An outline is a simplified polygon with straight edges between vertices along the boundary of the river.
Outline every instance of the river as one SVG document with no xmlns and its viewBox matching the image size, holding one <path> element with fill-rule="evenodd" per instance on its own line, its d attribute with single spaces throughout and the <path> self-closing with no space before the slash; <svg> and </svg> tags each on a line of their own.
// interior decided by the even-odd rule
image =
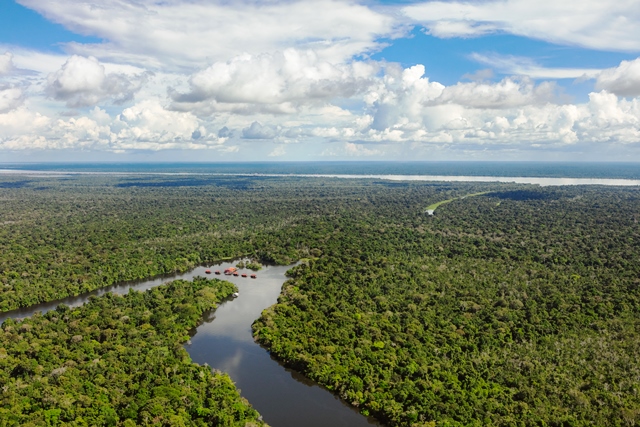
<svg viewBox="0 0 640 427">
<path fill-rule="evenodd" d="M 237 177 L 306 178 L 362 179 L 396 181 L 454 182 L 503 183 L 532 184 L 542 186 L 594 185 L 609 186 L 640 186 L 640 179 L 612 178 L 592 178 L 519 176 L 464 175 L 376 174 L 342 174 L 268 173 L 213 173 L 191 172 L 131 172 L 123 171 L 119 172 L 97 171 L 56 171 L 12 169 L 0 169 L 0 175 L 11 175 L 36 177 L 98 175 L 123 177 L 130 176 L 169 176 L 186 177 L 190 176 L 207 177 Z"/>
<path fill-rule="evenodd" d="M 257 274 L 257 279 L 228 276 L 221 277 L 235 284 L 239 290 L 239 297 L 222 302 L 216 310 L 204 314 L 203 321 L 192 333 L 191 342 L 185 345 L 194 362 L 208 365 L 229 374 L 243 395 L 272 427 L 297 427 L 302 425 L 310 427 L 333 426 L 382 426 L 377 421 L 363 416 L 327 390 L 310 381 L 300 374 L 284 367 L 265 350 L 252 340 L 251 325 L 260 315 L 262 310 L 276 303 L 285 279 L 285 272 L 292 266 L 264 266 Z M 74 308 L 86 302 L 91 295 L 102 295 L 108 292 L 125 295 L 130 289 L 143 291 L 177 279 L 191 280 L 194 276 L 206 276 L 205 269 L 223 270 L 234 263 L 222 263 L 206 267 L 202 266 L 185 273 L 168 275 L 153 279 L 116 285 L 81 295 L 0 314 L 0 323 L 9 318 L 22 318 L 30 316 L 39 311 L 44 312 L 54 309 L 62 303 Z"/>
</svg>

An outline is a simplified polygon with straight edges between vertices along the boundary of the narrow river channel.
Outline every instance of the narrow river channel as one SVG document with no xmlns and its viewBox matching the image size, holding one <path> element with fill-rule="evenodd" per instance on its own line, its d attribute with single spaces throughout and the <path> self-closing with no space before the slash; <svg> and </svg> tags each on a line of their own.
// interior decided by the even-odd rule
<svg viewBox="0 0 640 427">
<path fill-rule="evenodd" d="M 276 302 L 285 278 L 285 272 L 292 266 L 264 266 L 257 274 L 257 279 L 228 276 L 221 276 L 239 287 L 239 297 L 222 303 L 215 311 L 205 313 L 202 324 L 192 332 L 191 343 L 184 346 L 194 361 L 228 373 L 245 398 L 261 413 L 267 423 L 273 427 L 382 426 L 378 422 L 363 416 L 327 390 L 310 381 L 297 372 L 287 369 L 271 357 L 269 353 L 252 340 L 251 325 L 260 315 L 263 310 Z M 74 308 L 86 302 L 91 295 L 101 295 L 107 292 L 125 294 L 131 289 L 142 291 L 178 279 L 190 280 L 196 276 L 206 276 L 205 269 L 222 270 L 235 264 L 235 262 L 196 268 L 186 273 L 169 275 L 154 279 L 115 285 L 82 295 L 0 314 L 0 324 L 8 318 L 21 318 L 30 316 L 38 311 L 44 312 L 54 309 L 62 303 Z"/>
</svg>

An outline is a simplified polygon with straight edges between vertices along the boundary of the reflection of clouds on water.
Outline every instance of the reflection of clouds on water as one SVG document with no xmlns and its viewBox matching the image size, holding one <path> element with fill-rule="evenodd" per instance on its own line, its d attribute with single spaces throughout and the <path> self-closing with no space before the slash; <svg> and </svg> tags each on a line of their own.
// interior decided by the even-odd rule
<svg viewBox="0 0 640 427">
<path fill-rule="evenodd" d="M 432 181 L 455 182 L 494 182 L 505 183 L 536 184 L 542 186 L 583 185 L 631 186 L 640 186 L 640 180 L 629 179 L 593 178 L 563 178 L 541 177 L 507 177 L 485 176 L 456 176 L 434 175 L 364 175 L 357 176 L 348 175 L 336 175 L 330 177 L 341 178 L 372 178 L 383 179 L 393 181 Z"/>
<path fill-rule="evenodd" d="M 58 300 L 34 305 L 2 313 L 0 313 L 0 324 L 9 318 L 19 319 L 31 316 L 36 312 L 46 313 L 48 311 L 56 309 L 59 304 L 64 304 L 71 308 L 79 307 L 88 301 L 91 296 L 101 296 L 107 293 L 112 293 L 118 295 L 126 295 L 131 289 L 140 292 L 144 292 L 155 287 L 180 279 L 187 280 L 191 280 L 196 276 L 206 276 L 205 271 L 206 267 L 201 266 L 195 268 L 189 272 L 168 274 L 153 279 L 124 282 L 97 289 L 78 296 L 72 296 Z M 222 265 L 230 266 L 232 264 L 227 263 Z"/>
<path fill-rule="evenodd" d="M 258 279 L 235 277 L 222 277 L 238 286 L 239 297 L 222 303 L 215 312 L 215 321 L 211 322 L 207 319 L 198 327 L 191 344 L 186 347 L 193 360 L 199 364 L 207 363 L 212 367 L 229 375 L 241 392 L 264 417 L 269 424 L 284 427 L 295 427 L 299 426 L 318 427 L 332 426 L 341 427 L 363 427 L 380 425 L 360 415 L 357 410 L 347 406 L 335 396 L 294 371 L 287 370 L 271 357 L 269 353 L 252 340 L 251 325 L 264 309 L 276 303 L 283 283 L 286 279 L 285 273 L 290 267 L 264 267 L 257 273 Z"/>
<path fill-rule="evenodd" d="M 215 314 L 215 310 L 210 310 L 212 311 L 205 312 L 203 315 L 202 322 L 205 323 L 209 323 L 215 320 L 216 316 Z"/>
<path fill-rule="evenodd" d="M 267 266 L 258 272 L 258 279 L 254 279 L 228 276 L 212 276 L 205 273 L 206 269 L 217 270 L 222 270 L 235 265 L 236 261 L 203 266 L 199 266 L 188 272 L 168 274 L 152 279 L 136 281 L 124 282 L 102 288 L 77 296 L 73 296 L 54 301 L 34 305 L 6 312 L 0 314 L 0 324 L 9 318 L 20 319 L 31 316 L 37 312 L 45 313 L 56 308 L 61 303 L 73 308 L 77 307 L 87 302 L 92 295 L 101 296 L 109 292 L 120 295 L 125 295 L 131 289 L 142 292 L 177 279 L 190 280 L 197 276 L 210 278 L 214 277 L 232 282 L 239 287 L 241 294 L 246 291 L 254 292 L 251 286 L 247 288 L 247 285 L 252 285 L 256 289 L 266 288 L 267 294 L 272 287 L 263 285 L 277 283 L 277 292 L 273 298 L 273 302 L 266 303 L 263 308 L 276 302 L 280 286 L 285 279 L 283 274 L 292 266 L 279 266 L 275 267 Z M 259 298 L 271 299 L 271 295 L 263 295 Z M 261 312 L 261 308 L 253 318 L 258 318 Z M 253 273 L 247 269 L 246 273 Z M 242 330 L 236 328 L 236 332 Z"/>
<path fill-rule="evenodd" d="M 232 377 L 236 376 L 241 365 L 244 354 L 241 348 L 238 348 L 233 355 L 222 360 L 218 362 L 217 370 L 218 369 L 225 372 Z"/>
<path fill-rule="evenodd" d="M 282 266 L 274 267 L 267 266 L 257 272 L 258 278 L 254 279 L 231 276 L 224 276 L 220 278 L 235 284 L 239 290 L 239 297 L 222 302 L 215 312 L 215 323 L 205 318 L 203 323 L 197 330 L 198 340 L 207 337 L 226 338 L 239 343 L 249 343 L 253 345 L 253 339 L 250 325 L 259 317 L 264 309 L 276 303 L 283 283 L 286 279 L 283 273 L 291 267 Z M 240 272 L 251 273 L 248 269 Z"/>
<path fill-rule="evenodd" d="M 266 266 L 257 273 L 258 279 L 209 275 L 235 284 L 239 290 L 239 297 L 222 302 L 217 309 L 205 313 L 201 324 L 190 335 L 192 341 L 184 346 L 194 361 L 202 365 L 206 363 L 213 368 L 227 373 L 242 391 L 242 395 L 248 398 L 270 424 L 285 427 L 296 427 L 302 425 L 310 427 L 364 427 L 380 425 L 360 415 L 357 410 L 347 406 L 335 396 L 294 371 L 287 370 L 271 357 L 269 353 L 253 341 L 250 324 L 261 315 L 262 310 L 276 303 L 283 283 L 286 279 L 285 273 L 291 266 Z M 152 280 L 118 285 L 107 289 L 120 293 L 126 293 L 130 287 L 141 291 L 174 279 L 190 279 L 194 276 L 205 276 L 205 269 L 221 270 L 234 264 L 224 263 L 217 266 L 200 266 L 188 273 L 171 275 Z M 89 299 L 85 295 L 67 301 L 80 303 Z"/>
<path fill-rule="evenodd" d="M 237 341 L 252 342 L 253 340 L 251 336 L 250 327 L 246 322 L 240 322 L 236 320 L 242 313 L 242 309 L 238 307 L 232 307 L 233 304 L 225 303 L 226 305 L 219 307 L 214 316 L 210 320 L 206 319 L 204 324 L 198 328 L 197 333 L 199 337 L 212 336 L 228 338 Z M 222 309 L 226 309 L 224 313 L 220 313 Z"/>
</svg>

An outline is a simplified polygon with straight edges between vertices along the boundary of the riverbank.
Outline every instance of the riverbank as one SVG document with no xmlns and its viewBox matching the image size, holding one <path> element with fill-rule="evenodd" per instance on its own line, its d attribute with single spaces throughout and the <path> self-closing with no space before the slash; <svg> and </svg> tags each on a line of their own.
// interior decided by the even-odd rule
<svg viewBox="0 0 640 427">
<path fill-rule="evenodd" d="M 89 299 L 87 303 L 74 309 L 61 305 L 55 310 L 18 321 L 7 319 L 0 330 L 0 382 L 3 386 L 3 404 L 0 408 L 0 419 L 8 425 L 121 425 L 128 427 L 139 425 L 192 425 L 263 426 L 260 416 L 240 394 L 227 375 L 193 363 L 180 344 L 187 339 L 187 332 L 196 325 L 204 311 L 215 308 L 217 303 L 235 292 L 235 286 L 225 281 L 200 277 L 191 281 L 177 280 L 144 293 L 131 292 L 123 296 L 111 294 Z"/>
<path fill-rule="evenodd" d="M 373 419 L 369 419 L 327 390 L 294 371 L 284 367 L 253 339 L 250 326 L 262 311 L 276 302 L 290 266 L 276 266 L 263 264 L 255 279 L 223 275 L 221 278 L 237 287 L 239 294 L 237 298 L 225 300 L 214 310 L 205 311 L 191 331 L 189 341 L 184 346 L 193 362 L 210 367 L 227 375 L 241 394 L 261 415 L 268 424 L 279 427 L 296 427 L 302 425 L 313 427 L 334 426 L 350 427 L 381 426 Z M 162 276 L 147 280 L 118 284 L 82 295 L 1 314 L 0 322 L 10 319 L 27 318 L 38 313 L 37 317 L 53 315 L 61 303 L 64 310 L 77 308 L 106 294 L 128 295 L 130 291 L 147 291 L 177 280 L 193 280 L 197 277 L 219 277 L 206 275 L 205 270 L 223 270 L 236 264 L 238 260 L 202 265 L 188 272 Z"/>
<path fill-rule="evenodd" d="M 288 369 L 253 339 L 251 325 L 263 311 L 277 302 L 283 284 L 287 279 L 285 274 L 292 266 L 263 266 L 255 280 L 231 276 L 226 278 L 238 287 L 239 297 L 221 304 L 215 311 L 205 315 L 203 321 L 193 332 L 190 342 L 184 346 L 195 362 L 208 365 L 229 375 L 242 394 L 262 415 L 265 421 L 274 427 L 324 427 L 328 426 L 343 427 L 361 427 L 382 426 L 376 420 L 366 417 L 328 390 L 318 385 L 294 370 Z"/>
</svg>

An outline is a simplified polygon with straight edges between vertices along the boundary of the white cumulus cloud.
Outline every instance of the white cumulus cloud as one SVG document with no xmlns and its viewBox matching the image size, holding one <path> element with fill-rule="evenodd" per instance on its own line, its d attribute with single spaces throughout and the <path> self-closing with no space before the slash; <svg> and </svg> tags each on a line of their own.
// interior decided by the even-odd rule
<svg viewBox="0 0 640 427">
<path fill-rule="evenodd" d="M 422 65 L 402 70 L 390 68 L 378 86 L 373 86 L 365 98 L 368 104 L 367 113 L 361 116 L 361 126 L 351 126 L 351 137 L 343 128 L 339 135 L 355 144 L 364 141 L 392 144 L 413 143 L 448 144 L 476 151 L 488 146 L 510 146 L 514 148 L 572 146 L 579 143 L 614 144 L 637 144 L 640 139 L 640 97 L 629 100 L 619 99 L 615 94 L 605 91 L 590 93 L 589 103 L 575 104 L 558 103 L 555 94 L 555 85 L 547 82 L 536 84 L 526 78 L 506 78 L 494 84 L 480 81 L 444 86 L 425 77 Z M 316 131 L 317 135 L 329 136 L 326 129 Z"/>
<path fill-rule="evenodd" d="M 280 144 L 282 145 L 277 145 L 268 155 L 268 157 L 281 157 L 285 155 L 286 153 L 285 145 Z"/>
<path fill-rule="evenodd" d="M 344 145 L 344 150 L 348 156 L 353 156 L 357 157 L 368 156 L 374 156 L 382 154 L 381 150 L 366 148 L 363 144 L 359 144 L 350 142 L 346 142 Z"/>
<path fill-rule="evenodd" d="M 630 101 L 622 100 L 618 99 L 615 95 L 604 91 L 591 93 L 589 96 L 590 100 L 588 105 L 590 112 L 589 120 L 587 124 L 588 127 L 598 128 L 605 132 L 612 130 L 617 131 L 629 130 L 633 129 L 635 134 L 637 134 L 640 126 L 640 100 L 636 98 Z"/>
<path fill-rule="evenodd" d="M 8 112 L 18 107 L 22 104 L 23 100 L 23 92 L 20 88 L 14 87 L 4 87 L 0 86 L 0 114 Z"/>
<path fill-rule="evenodd" d="M 33 112 L 23 106 L 0 115 L 0 141 L 5 141 L 16 138 L 24 134 L 37 134 L 38 132 L 46 130 L 51 121 L 49 118 L 38 113 Z"/>
<path fill-rule="evenodd" d="M 640 57 L 632 61 L 622 61 L 618 67 L 603 70 L 598 76 L 596 82 L 596 88 L 599 90 L 606 90 L 619 96 L 632 97 L 640 96 Z"/>
<path fill-rule="evenodd" d="M 65 118 L 51 118 L 21 107 L 4 114 L 0 114 L 0 149 L 19 150 L 57 149 L 62 150 L 86 150 L 116 152 L 147 150 L 155 151 L 169 149 L 214 149 L 222 151 L 236 151 L 237 147 L 225 144 L 225 138 L 220 138 L 208 131 L 198 119 L 191 114 L 166 110 L 158 100 L 145 100 L 123 110 L 122 114 L 112 117 L 106 111 L 96 107 L 85 116 Z M 199 138 L 193 139 L 194 133 L 200 133 Z"/>
<path fill-rule="evenodd" d="M 428 77 L 424 77 L 425 69 L 423 65 L 419 64 L 404 70 L 397 66 L 391 66 L 386 68 L 384 77 L 376 85 L 372 86 L 364 98 L 365 102 L 370 105 L 372 118 L 371 127 L 377 130 L 383 130 L 395 126 L 403 126 L 418 122 L 423 114 L 424 107 L 442 94 L 445 86 L 437 82 L 431 82 Z"/>
<path fill-rule="evenodd" d="M 270 126 L 263 125 L 255 120 L 250 126 L 243 129 L 242 132 L 242 138 L 247 139 L 274 139 L 278 133 L 278 129 Z"/>
<path fill-rule="evenodd" d="M 441 95 L 431 102 L 435 104 L 448 103 L 477 108 L 505 108 L 550 102 L 555 98 L 555 85 L 547 82 L 536 85 L 530 80 L 526 78 L 518 80 L 511 78 L 506 78 L 496 83 L 482 83 L 477 82 L 461 83 L 444 88 Z"/>
<path fill-rule="evenodd" d="M 403 70 L 396 67 L 387 67 L 385 76 L 377 84 L 372 86 L 364 98 L 368 105 L 367 112 L 372 119 L 369 125 L 368 137 L 375 141 L 400 141 L 420 138 L 435 131 L 469 128 L 473 126 L 483 126 L 483 121 L 479 119 L 477 110 L 501 110 L 534 105 L 542 105 L 555 101 L 555 84 L 544 82 L 537 84 L 526 78 L 506 78 L 501 81 L 493 83 L 478 81 L 445 86 L 438 82 L 431 82 L 424 74 L 424 66 L 417 65 Z M 438 134 L 438 138 L 442 138 L 442 134 Z M 489 116 L 495 113 L 487 112 Z"/>
<path fill-rule="evenodd" d="M 135 93 L 141 88 L 148 76 L 144 73 L 134 76 L 129 76 L 119 73 L 106 73 L 105 68 L 96 58 L 72 55 L 59 70 L 48 75 L 48 92 L 54 99 L 65 101 L 68 107 L 83 107 L 90 106 L 105 102 L 110 102 L 118 104 L 132 100 Z"/>
<path fill-rule="evenodd" d="M 180 112 L 170 111 L 164 108 L 158 100 L 146 100 L 126 109 L 119 115 L 116 126 L 122 125 L 122 129 L 117 132 L 117 137 L 122 140 L 167 143 L 181 141 L 191 141 L 193 132 L 199 127 L 199 122 L 193 114 Z"/>
<path fill-rule="evenodd" d="M 216 63 L 190 77 L 190 91 L 186 93 L 172 91 L 171 95 L 176 109 L 183 110 L 197 109 L 204 114 L 220 111 L 233 111 L 239 113 L 251 113 L 259 111 L 289 113 L 297 111 L 298 105 L 354 96 L 363 91 L 370 85 L 375 74 L 379 67 L 373 63 L 355 62 L 348 64 L 334 64 L 321 59 L 316 51 L 308 50 L 287 49 L 273 54 L 252 55 L 248 54 L 235 57 L 229 61 Z"/>
</svg>

